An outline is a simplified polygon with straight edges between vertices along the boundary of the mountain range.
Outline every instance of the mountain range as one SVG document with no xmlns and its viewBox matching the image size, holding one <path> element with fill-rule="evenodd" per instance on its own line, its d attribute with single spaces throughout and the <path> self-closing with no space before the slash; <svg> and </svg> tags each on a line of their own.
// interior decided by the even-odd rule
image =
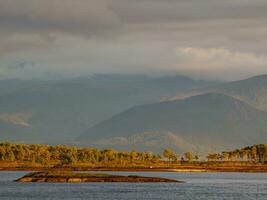
<svg viewBox="0 0 267 200">
<path fill-rule="evenodd" d="M 83 132 L 92 126 L 119 113 L 136 105 L 157 102 L 167 97 L 175 95 L 177 91 L 184 91 L 199 87 L 203 87 L 214 83 L 206 81 L 198 81 L 187 77 L 181 76 L 151 77 L 143 75 L 98 74 L 91 76 L 72 79 L 54 80 L 0 80 L 0 140 L 18 141 L 30 143 L 62 143 L 71 142 Z"/>
<path fill-rule="evenodd" d="M 246 103 L 229 96 L 222 94 L 210 93 L 208 94 L 199 95 L 180 100 L 166 101 L 158 103 L 139 106 L 136 106 L 109 119 L 91 128 L 80 137 L 80 141 L 93 141 L 95 145 L 105 146 L 109 148 L 122 147 L 141 148 L 145 150 L 153 149 L 155 151 L 160 151 L 170 146 L 176 149 L 189 150 L 196 152 L 205 152 L 208 150 L 220 150 L 257 143 L 259 143 L 263 140 L 267 140 L 267 112 L 260 111 Z M 145 144 L 148 140 L 147 136 L 149 137 L 153 136 L 154 144 Z M 139 137 L 144 137 L 144 140 L 135 140 Z M 161 143 L 164 139 L 165 144 Z"/>
<path fill-rule="evenodd" d="M 191 151 L 201 153 L 231 149 L 266 141 L 267 137 L 267 75 L 256 76 L 245 80 L 230 82 L 206 81 L 196 80 L 182 76 L 151 77 L 142 75 L 117 75 L 96 75 L 84 78 L 61 80 L 0 80 L 0 140 L 19 141 L 29 143 L 46 143 L 77 144 L 85 146 L 96 146 L 102 148 L 113 148 L 123 150 L 129 150 L 133 149 L 160 152 L 165 148 L 171 148 L 178 152 Z"/>
<path fill-rule="evenodd" d="M 178 94 L 171 98 L 169 99 L 177 99 L 186 98 L 192 96 L 208 93 L 222 93 L 228 95 L 245 102 L 257 108 L 257 109 L 267 111 L 267 75 L 262 75 L 254 77 L 248 79 L 231 82 L 214 85 L 210 85 L 206 87 L 202 88 L 197 88 L 190 91 L 182 92 L 178 92 Z"/>
</svg>

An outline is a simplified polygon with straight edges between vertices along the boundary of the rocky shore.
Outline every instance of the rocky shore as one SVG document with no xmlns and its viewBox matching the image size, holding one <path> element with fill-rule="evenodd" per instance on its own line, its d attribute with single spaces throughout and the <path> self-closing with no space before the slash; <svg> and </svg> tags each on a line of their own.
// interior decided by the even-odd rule
<svg viewBox="0 0 267 200">
<path fill-rule="evenodd" d="M 146 182 L 155 182 L 176 183 L 182 182 L 180 181 L 170 179 L 155 177 L 151 177 L 135 176 L 131 175 L 127 176 L 112 175 L 108 174 L 103 174 L 83 173 L 79 173 L 68 171 L 47 171 L 43 172 L 38 172 L 30 173 L 14 181 L 19 182 L 39 182 L 60 183 L 72 183 L 93 182 L 135 182 L 139 183 Z"/>
</svg>

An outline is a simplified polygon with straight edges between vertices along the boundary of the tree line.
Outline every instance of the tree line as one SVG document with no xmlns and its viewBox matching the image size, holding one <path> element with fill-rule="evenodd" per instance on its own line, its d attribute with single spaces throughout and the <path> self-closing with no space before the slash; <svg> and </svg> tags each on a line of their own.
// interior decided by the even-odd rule
<svg viewBox="0 0 267 200">
<path fill-rule="evenodd" d="M 238 161 L 255 162 L 262 163 L 267 162 L 267 144 L 258 144 L 256 145 L 250 146 L 232 151 L 225 151 L 221 153 L 212 153 L 206 156 L 209 161 Z"/>
<path fill-rule="evenodd" d="M 41 145 L 31 144 L 32 145 L 22 144 L 15 144 L 5 142 L 7 143 L 0 143 L 0 161 L 14 162 L 15 161 L 28 162 L 32 162 L 36 163 L 45 164 L 51 163 L 65 165 L 69 164 L 84 163 L 93 163 L 91 164 L 114 162 L 118 163 L 123 164 L 134 162 L 142 162 L 146 163 L 159 161 L 161 159 L 160 155 L 156 155 L 150 152 L 124 151 L 119 152 L 111 149 L 100 150 L 96 148 L 82 148 L 66 146 L 56 145 L 58 146 Z"/>
<path fill-rule="evenodd" d="M 6 142 L 4 143 L 0 143 L 0 161 L 9 162 L 27 162 L 43 164 L 64 165 L 71 165 L 79 163 L 103 164 L 114 163 L 122 165 L 126 165 L 134 163 L 139 163 L 144 164 L 166 162 L 174 163 L 183 162 L 199 161 L 199 156 L 195 155 L 191 152 L 186 152 L 181 156 L 169 149 L 165 149 L 162 154 L 162 156 L 151 152 L 125 151 L 118 151 L 111 149 L 100 150 L 96 148 L 83 148 L 57 145 L 57 146 L 31 144 L 17 144 Z M 260 144 L 231 151 L 227 151 L 220 153 L 211 153 L 206 156 L 208 161 L 237 161 L 256 162 L 263 163 L 267 161 L 267 145 Z"/>
</svg>

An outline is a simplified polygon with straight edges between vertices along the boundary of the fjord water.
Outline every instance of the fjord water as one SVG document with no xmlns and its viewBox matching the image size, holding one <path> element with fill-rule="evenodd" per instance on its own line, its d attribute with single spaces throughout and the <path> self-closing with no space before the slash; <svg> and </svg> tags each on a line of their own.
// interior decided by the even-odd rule
<svg viewBox="0 0 267 200">
<path fill-rule="evenodd" d="M 12 181 L 28 173 L 26 172 L 0 172 L 0 200 L 16 200 L 21 199 L 26 200 L 31 199 L 50 200 L 57 199 L 72 200 L 87 199 L 91 200 L 122 199 L 133 200 L 138 199 L 155 200 L 153 199 L 168 200 L 225 200 L 267 200 L 267 173 L 186 173 L 164 172 L 159 173 L 155 172 L 107 172 L 114 174 L 126 175 L 130 174 L 137 175 L 162 177 L 175 179 L 185 181 L 183 184 L 171 183 L 83 183 L 79 184 L 61 183 L 17 183 Z"/>
</svg>

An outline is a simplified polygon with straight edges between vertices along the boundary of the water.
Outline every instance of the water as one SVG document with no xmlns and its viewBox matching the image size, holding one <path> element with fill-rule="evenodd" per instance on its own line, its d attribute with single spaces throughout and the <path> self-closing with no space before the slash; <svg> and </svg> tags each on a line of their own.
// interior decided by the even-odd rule
<svg viewBox="0 0 267 200">
<path fill-rule="evenodd" d="M 30 199 L 51 200 L 57 199 L 72 200 L 88 199 L 89 200 L 109 200 L 116 199 L 120 200 L 124 199 L 131 200 L 139 199 L 154 200 L 224 200 L 267 200 L 267 173 L 181 173 L 163 172 L 159 173 L 155 172 L 146 172 L 142 173 L 138 172 L 112 172 L 112 174 L 121 174 L 123 175 L 132 174 L 148 176 L 154 176 L 177 179 L 178 180 L 187 181 L 183 184 L 169 183 L 84 183 L 78 184 L 58 183 L 54 184 L 48 183 L 17 183 L 12 181 L 22 176 L 28 172 L 0 172 L 0 200 L 26 200 Z"/>
</svg>

